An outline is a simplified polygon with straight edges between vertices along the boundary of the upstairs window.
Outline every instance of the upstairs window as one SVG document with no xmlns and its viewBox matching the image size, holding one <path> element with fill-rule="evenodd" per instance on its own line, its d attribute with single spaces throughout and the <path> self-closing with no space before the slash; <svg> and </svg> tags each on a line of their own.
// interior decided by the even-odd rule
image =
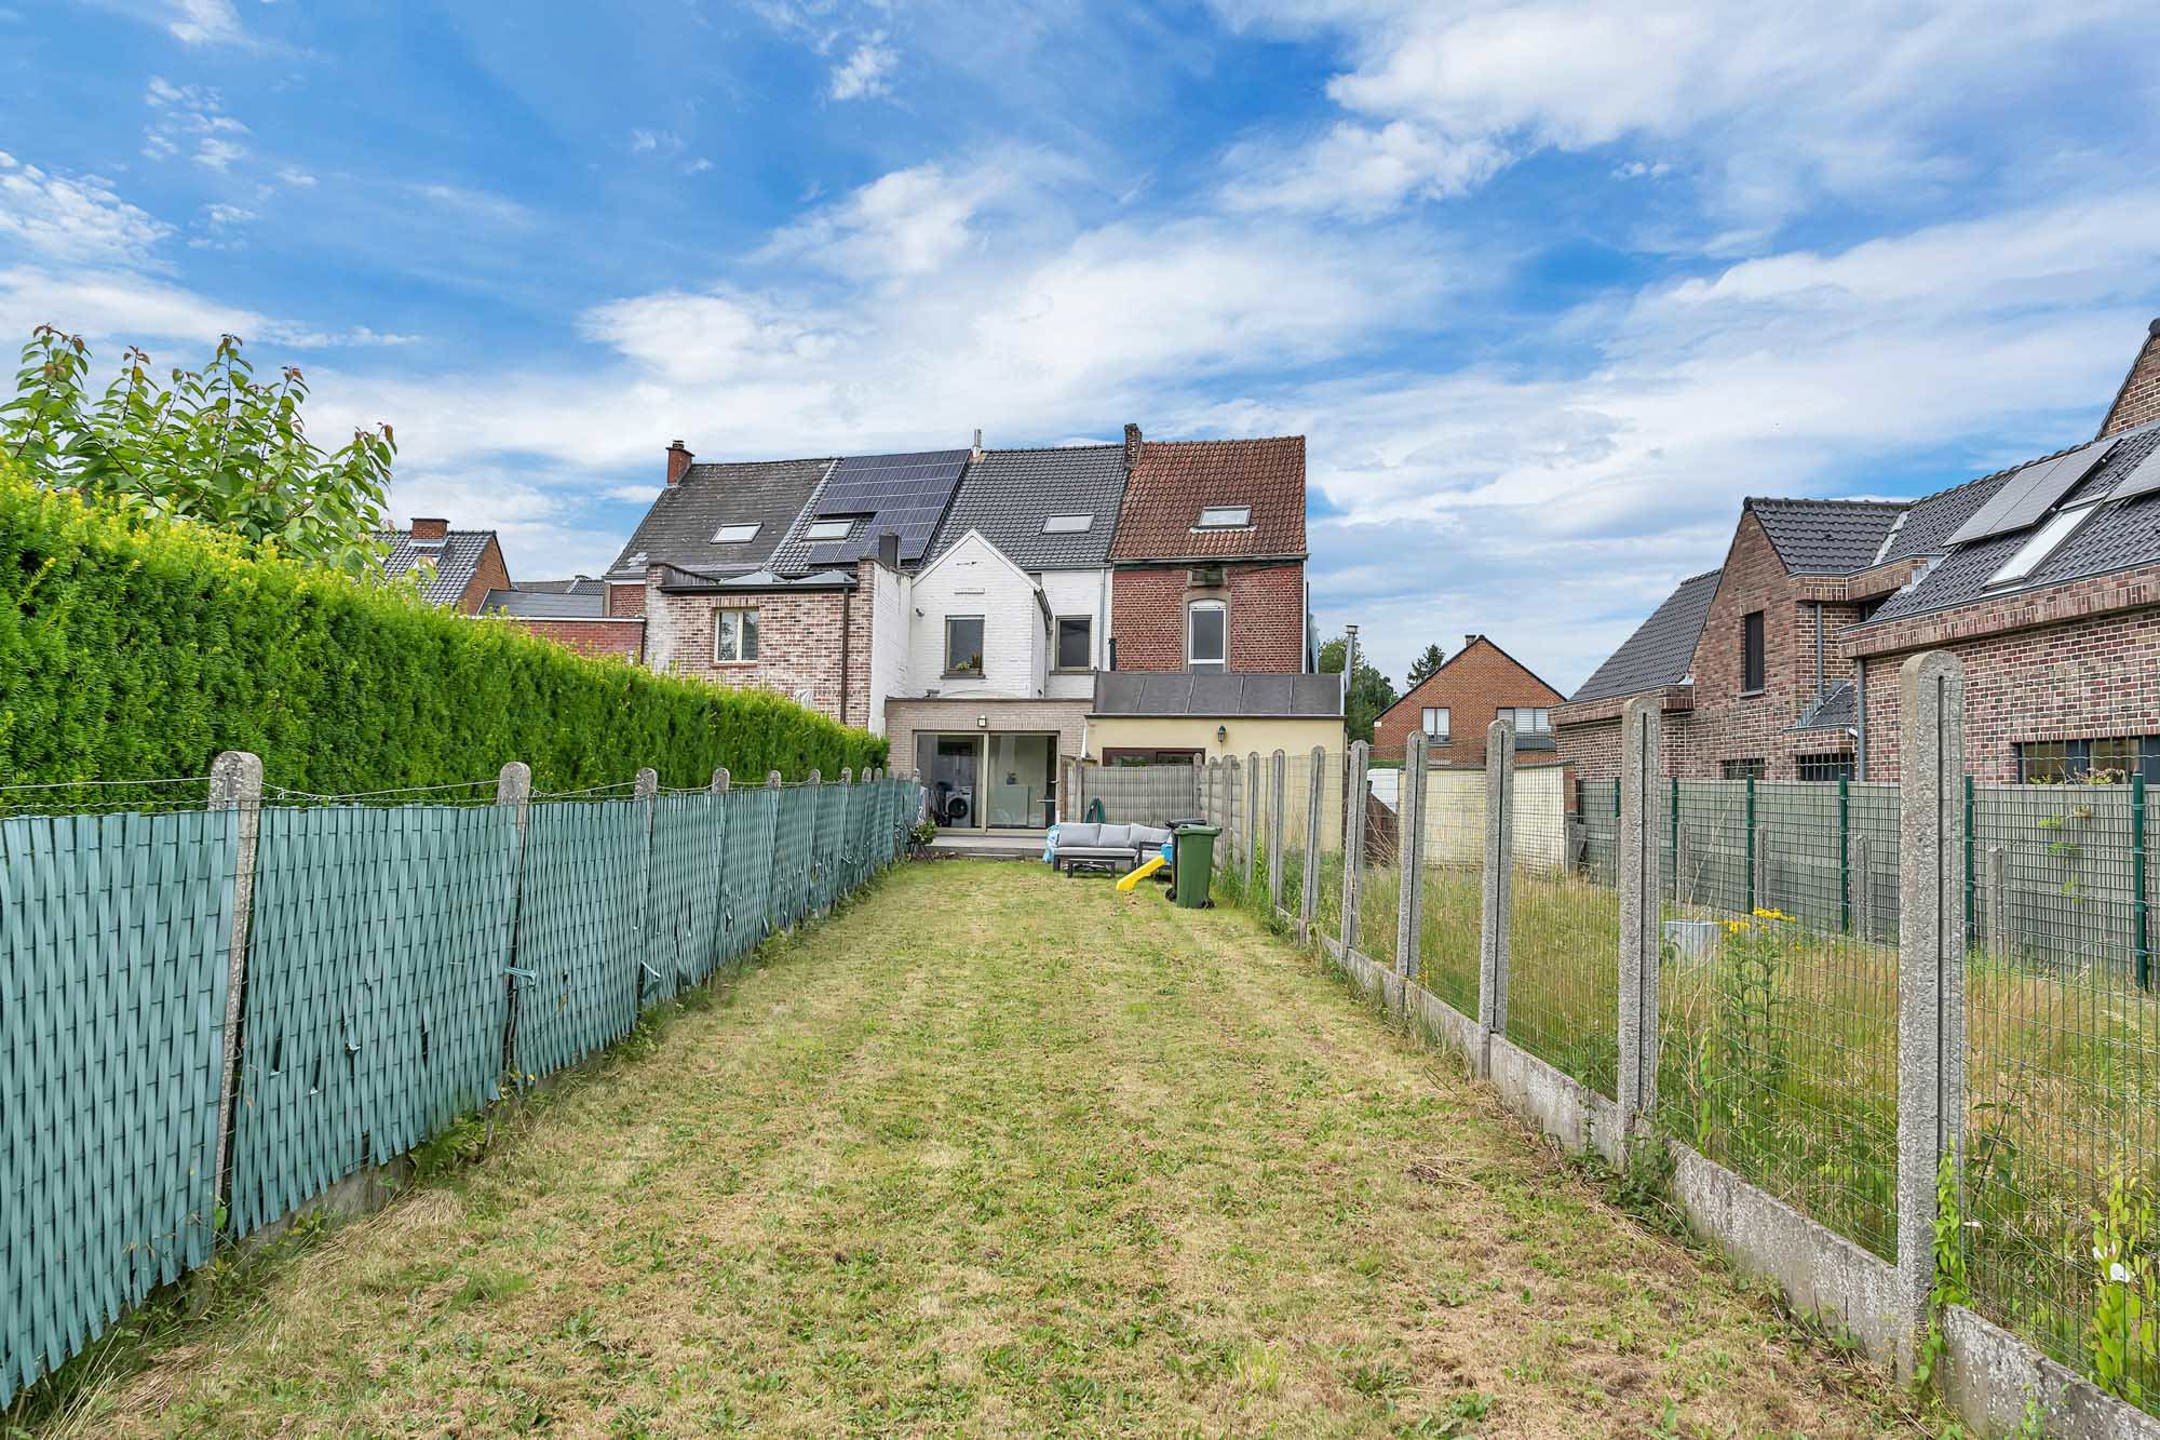
<svg viewBox="0 0 2160 1440">
<path fill-rule="evenodd" d="M 1451 730 L 1451 707 L 1423 707 L 1420 726 L 1428 738 L 1444 743 L 1449 742 Z"/>
<path fill-rule="evenodd" d="M 1251 506 L 1210 506 L 1201 509 L 1196 528 L 1204 530 L 1245 528 L 1251 525 Z"/>
<path fill-rule="evenodd" d="M 1041 532 L 1047 534 L 1072 533 L 1083 533 L 1091 531 L 1094 517 L 1090 514 L 1068 514 L 1066 515 L 1052 515 L 1045 518 Z"/>
<path fill-rule="evenodd" d="M 746 543 L 754 539 L 762 527 L 759 523 L 722 525 L 715 533 L 712 544 L 735 544 Z"/>
<path fill-rule="evenodd" d="M 855 524 L 854 518 L 814 520 L 804 531 L 804 539 L 811 541 L 834 541 L 847 539 Z"/>
<path fill-rule="evenodd" d="M 2027 579 L 2043 563 L 2099 508 L 2098 504 L 2089 504 L 2058 511 L 2036 530 L 2017 550 L 2010 560 L 1994 573 L 1986 583 L 1991 587 L 2013 584 Z"/>
<path fill-rule="evenodd" d="M 1741 689 L 1743 693 L 1752 694 L 1764 690 L 1766 682 L 1766 665 L 1764 612 L 1756 611 L 1744 615 L 1742 626 L 1742 666 Z"/>
<path fill-rule="evenodd" d="M 1055 659 L 1055 667 L 1062 671 L 1083 671 L 1092 667 L 1092 616 L 1060 617 L 1057 621 Z"/>
<path fill-rule="evenodd" d="M 953 616 L 946 619 L 946 650 L 945 673 L 953 676 L 982 674 L 984 659 L 984 619 L 979 616 Z"/>
<path fill-rule="evenodd" d="M 759 630 L 759 611 L 755 608 L 720 609 L 715 615 L 714 638 L 714 657 L 716 664 L 754 663 L 758 658 Z"/>
<path fill-rule="evenodd" d="M 1227 669 L 1226 605 L 1221 600 L 1193 601 L 1188 608 L 1188 667 L 1197 671 L 1221 672 Z"/>
<path fill-rule="evenodd" d="M 1502 715 L 1511 719 L 1517 735 L 1541 735 L 1550 734 L 1550 709 L 1525 707 L 1500 711 Z"/>
</svg>

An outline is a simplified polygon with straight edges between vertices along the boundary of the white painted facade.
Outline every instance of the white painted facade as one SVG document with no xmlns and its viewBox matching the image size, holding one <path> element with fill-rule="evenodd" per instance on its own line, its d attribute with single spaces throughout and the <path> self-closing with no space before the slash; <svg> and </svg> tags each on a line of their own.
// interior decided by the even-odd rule
<svg viewBox="0 0 2160 1440">
<path fill-rule="evenodd" d="M 972 530 L 914 578 L 909 613 L 909 664 L 901 694 L 910 697 L 968 695 L 1030 699 L 1044 697 L 1049 627 L 1042 585 L 976 532 Z M 982 673 L 947 674 L 947 620 L 958 616 L 983 618 Z"/>
<path fill-rule="evenodd" d="M 1053 621 L 1048 634 L 1047 661 L 1050 667 L 1046 676 L 1044 693 L 1050 698 L 1089 700 L 1093 699 L 1094 671 L 1106 664 L 1112 580 L 1112 571 L 1106 568 L 1041 571 L 1039 579 Z M 1056 618 L 1082 616 L 1092 619 L 1090 667 L 1086 672 L 1060 672 L 1055 669 Z"/>
<path fill-rule="evenodd" d="M 905 693 L 896 688 L 905 683 L 909 661 L 909 602 L 913 578 L 890 570 L 881 564 L 869 568 L 873 577 L 869 676 L 869 729 L 880 736 L 886 733 L 885 703 L 889 696 Z"/>
</svg>

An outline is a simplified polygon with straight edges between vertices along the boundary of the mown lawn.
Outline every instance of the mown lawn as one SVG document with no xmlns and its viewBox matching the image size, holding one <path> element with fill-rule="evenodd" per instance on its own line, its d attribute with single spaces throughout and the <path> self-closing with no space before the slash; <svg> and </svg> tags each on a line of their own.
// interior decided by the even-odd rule
<svg viewBox="0 0 2160 1440">
<path fill-rule="evenodd" d="M 1615 1211 L 1590 1181 L 1531 1140 L 1445 1058 L 1413 1047 L 1249 915 L 1174 910 L 1152 886 L 1118 897 L 1106 882 L 1053 878 L 1036 866 L 956 862 L 904 867 L 840 917 L 777 949 L 647 1046 L 571 1083 L 502 1135 L 486 1158 L 332 1234 L 272 1274 L 255 1299 L 201 1325 L 139 1372 L 90 1389 L 48 1435 L 1253 1435 L 1870 1435 L 1912 1432 L 1871 1379 L 1810 1346 L 1708 1262 Z"/>
</svg>

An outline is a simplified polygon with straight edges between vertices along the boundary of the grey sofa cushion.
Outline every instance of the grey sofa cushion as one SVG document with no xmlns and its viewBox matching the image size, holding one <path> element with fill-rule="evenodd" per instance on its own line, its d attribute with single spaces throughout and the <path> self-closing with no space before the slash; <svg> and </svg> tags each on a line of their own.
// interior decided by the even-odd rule
<svg viewBox="0 0 2160 1440">
<path fill-rule="evenodd" d="M 1134 844 L 1141 849 L 1150 851 L 1157 850 L 1172 839 L 1171 832 L 1167 829 L 1145 826 L 1132 826 L 1132 839 Z"/>
<path fill-rule="evenodd" d="M 1099 827 L 1099 834 L 1094 844 L 1103 847 L 1125 847 L 1133 844 L 1132 827 L 1124 824 L 1105 824 Z"/>
<path fill-rule="evenodd" d="M 1061 822 L 1057 829 L 1056 844 L 1058 848 L 1088 847 L 1098 844 L 1101 826 L 1097 824 L 1078 822 Z"/>
</svg>

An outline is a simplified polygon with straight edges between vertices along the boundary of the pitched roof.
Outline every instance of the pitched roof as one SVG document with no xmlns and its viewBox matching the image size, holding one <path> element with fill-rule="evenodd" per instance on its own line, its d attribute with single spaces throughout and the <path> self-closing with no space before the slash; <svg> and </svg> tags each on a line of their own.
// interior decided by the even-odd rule
<svg viewBox="0 0 2160 1440">
<path fill-rule="evenodd" d="M 1116 531 L 1120 501 L 1127 483 L 1122 445 L 1092 445 L 1041 449 L 990 450 L 968 464 L 952 504 L 927 553 L 933 561 L 974 529 L 1026 571 L 1098 567 L 1105 563 Z M 1087 529 L 1044 530 L 1052 516 L 1086 516 Z"/>
<path fill-rule="evenodd" d="M 387 577 L 400 577 L 425 565 L 432 568 L 420 591 L 431 604 L 456 605 L 470 586 L 488 546 L 496 540 L 495 530 L 448 530 L 442 540 L 415 541 L 410 530 L 380 532 L 378 537 L 389 546 L 382 566 Z"/>
<path fill-rule="evenodd" d="M 848 564 L 875 553 L 881 536 L 889 531 L 900 535 L 900 563 L 910 568 L 920 564 L 937 529 L 948 512 L 970 454 L 966 449 L 842 457 L 834 462 L 782 542 L 773 549 L 769 567 L 782 575 Z M 812 539 L 809 532 L 816 521 L 850 519 L 854 522 L 840 539 Z"/>
<path fill-rule="evenodd" d="M 539 590 L 522 587 L 507 590 L 490 589 L 479 610 L 484 614 L 498 614 L 527 618 L 606 618 L 606 601 L 603 585 L 593 590 Z"/>
<path fill-rule="evenodd" d="M 1163 672 L 1098 671 L 1092 712 L 1098 715 L 1228 718 L 1249 717 L 1340 718 L 1344 708 L 1340 674 L 1260 674 L 1178 671 Z"/>
<path fill-rule="evenodd" d="M 1715 570 L 1683 580 L 1677 588 L 1607 660 L 1569 698 L 1570 703 L 1626 696 L 1678 683 L 1686 677 L 1722 572 Z"/>
<path fill-rule="evenodd" d="M 661 491 L 609 572 L 642 574 L 647 563 L 676 564 L 714 572 L 757 570 L 767 562 L 833 463 L 830 458 L 802 458 L 789 460 L 691 464 L 679 483 Z M 722 544 L 714 540 L 722 526 L 757 525 L 750 541 Z"/>
<path fill-rule="evenodd" d="M 1874 612 L 1865 625 L 1875 625 L 1968 603 L 1989 594 L 2045 586 L 2160 562 L 2160 490 L 2119 501 L 2109 501 L 2014 586 L 1990 588 L 1989 581 L 2032 535 L 2032 527 L 1956 546 Z M 2073 505 L 2107 495 L 2160 446 L 2160 426 L 2125 432 L 2060 504 Z M 2009 471 L 1987 479 L 1999 483 Z"/>
<path fill-rule="evenodd" d="M 1144 441 L 1125 489 L 1110 557 L 1114 561 L 1203 559 L 1305 555 L 1305 443 L 1302 435 L 1259 439 L 1186 442 Z M 1249 527 L 1199 530 L 1200 510 L 1216 506 L 1251 507 Z"/>
<path fill-rule="evenodd" d="M 1846 574 L 1871 566 L 1893 524 L 1908 507 L 1905 502 L 1760 498 L 1749 498 L 1743 508 L 1757 518 L 1790 574 Z"/>
<path fill-rule="evenodd" d="M 1565 703 L 1565 696 L 1484 634 L 1478 634 L 1469 638 L 1466 644 L 1453 655 L 1445 658 L 1442 663 L 1431 675 L 1411 686 L 1399 699 L 1384 710 L 1378 718 L 1383 719 L 1395 710 L 1416 704 L 1422 708 L 1426 690 L 1448 672 L 1455 663 L 1481 645 L 1488 648 L 1515 668 L 1530 682 L 1552 698 L 1545 702 L 1547 706 Z"/>
<path fill-rule="evenodd" d="M 1857 698 L 1853 684 L 1848 680 L 1838 682 L 1813 701 L 1791 728 L 1796 731 L 1837 730 L 1841 731 L 1853 729 L 1857 724 Z"/>
<path fill-rule="evenodd" d="M 561 594 L 604 595 L 607 587 L 603 580 L 580 575 L 569 579 L 551 579 L 518 581 L 513 587 L 515 591 Z"/>
</svg>

